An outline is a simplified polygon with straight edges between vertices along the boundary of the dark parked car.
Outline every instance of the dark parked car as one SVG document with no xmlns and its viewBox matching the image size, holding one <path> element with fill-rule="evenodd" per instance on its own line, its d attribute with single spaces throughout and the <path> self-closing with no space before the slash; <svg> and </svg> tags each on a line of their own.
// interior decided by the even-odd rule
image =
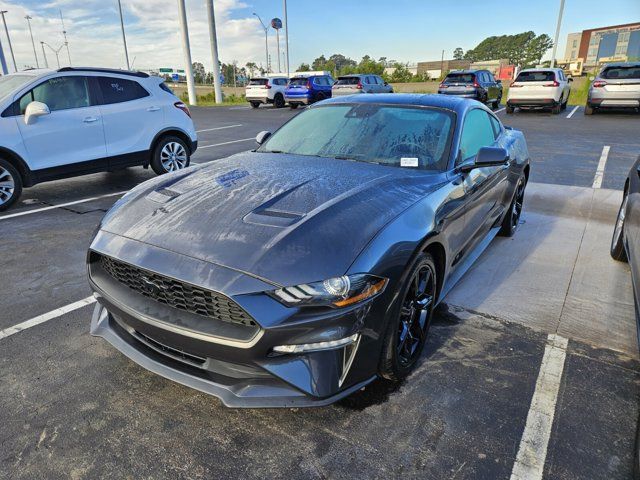
<svg viewBox="0 0 640 480">
<path fill-rule="evenodd" d="M 103 219 L 87 256 L 90 284 L 98 300 L 90 332 L 105 339 L 130 358 L 155 373 L 220 398 L 227 406 L 314 406 L 330 404 L 381 377 L 398 381 L 415 367 L 427 338 L 434 308 L 499 232 L 510 237 L 517 229 L 530 167 L 524 134 L 503 126 L 490 110 L 474 101 L 433 95 L 382 94 L 335 98 L 313 105 L 272 134 L 259 133 L 257 149 L 143 183 L 119 200 Z"/>
<path fill-rule="evenodd" d="M 502 98 L 503 90 L 501 80 L 496 80 L 493 74 L 487 70 L 463 70 L 459 71 L 450 72 L 439 86 L 438 94 L 453 95 L 468 98 L 472 98 L 486 104 L 491 104 L 495 110 L 499 107 Z"/>
<path fill-rule="evenodd" d="M 629 262 L 633 291 L 637 333 L 639 342 L 640 338 L 640 254 L 640 159 L 639 156 L 631 169 L 624 186 L 623 198 L 616 221 L 612 238 L 610 250 L 611 255 L 615 260 Z M 635 451 L 634 468 L 634 479 L 640 480 L 640 419 L 637 428 Z"/>
<path fill-rule="evenodd" d="M 285 101 L 289 103 L 290 107 L 294 109 L 301 105 L 308 105 L 331 97 L 334 80 L 330 75 L 312 75 L 310 76 L 303 76 L 291 78 L 285 91 Z"/>
</svg>

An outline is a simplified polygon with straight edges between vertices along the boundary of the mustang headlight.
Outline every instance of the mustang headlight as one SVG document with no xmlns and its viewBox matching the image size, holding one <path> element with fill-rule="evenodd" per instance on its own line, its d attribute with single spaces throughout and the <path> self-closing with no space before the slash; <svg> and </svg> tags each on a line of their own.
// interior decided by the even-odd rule
<svg viewBox="0 0 640 480">
<path fill-rule="evenodd" d="M 326 306 L 339 308 L 348 306 L 374 297 L 381 293 L 387 285 L 388 279 L 368 274 L 354 274 L 347 276 L 335 277 L 323 281 L 282 288 L 268 293 L 274 298 L 287 306 L 293 307 L 298 306 Z"/>
</svg>

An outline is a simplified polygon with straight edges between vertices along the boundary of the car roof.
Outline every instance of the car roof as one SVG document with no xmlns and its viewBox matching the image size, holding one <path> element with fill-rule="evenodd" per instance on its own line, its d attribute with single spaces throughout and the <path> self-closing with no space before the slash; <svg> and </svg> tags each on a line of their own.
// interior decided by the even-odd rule
<svg viewBox="0 0 640 480">
<path fill-rule="evenodd" d="M 351 74 L 341 75 L 337 78 L 357 77 L 370 75 L 375 76 L 379 76 L 379 75 L 371 73 L 367 73 L 363 74 L 355 73 L 357 74 Z"/>
<path fill-rule="evenodd" d="M 473 100 L 450 95 L 430 94 L 425 94 L 392 93 L 384 94 L 366 95 L 358 94 L 336 97 L 322 101 L 319 105 L 350 103 L 348 104 L 361 103 L 419 106 L 439 108 L 450 110 L 459 113 L 463 113 L 467 110 L 473 107 L 483 107 L 487 110 L 480 102 Z"/>
<path fill-rule="evenodd" d="M 542 68 L 531 68 L 523 69 L 518 73 L 525 72 L 555 72 L 563 69 L 557 68 L 546 67 Z"/>
<path fill-rule="evenodd" d="M 609 63 L 606 63 L 606 64 L 602 66 L 602 68 L 613 67 L 640 67 L 640 62 L 613 62 Z"/>
<path fill-rule="evenodd" d="M 454 70 L 450 71 L 447 75 L 454 74 L 475 74 L 475 73 L 487 71 L 486 69 L 462 69 L 460 70 Z"/>
</svg>

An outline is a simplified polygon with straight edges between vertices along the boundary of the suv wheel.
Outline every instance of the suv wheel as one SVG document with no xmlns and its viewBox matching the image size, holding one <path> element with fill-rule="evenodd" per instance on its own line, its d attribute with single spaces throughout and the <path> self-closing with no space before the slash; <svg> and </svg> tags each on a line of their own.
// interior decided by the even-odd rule
<svg viewBox="0 0 640 480">
<path fill-rule="evenodd" d="M 261 102 L 253 101 L 250 102 L 251 107 L 255 109 L 259 108 Z"/>
<path fill-rule="evenodd" d="M 185 142 L 178 137 L 172 136 L 168 136 L 161 139 L 154 150 L 152 159 L 150 163 L 155 173 L 159 175 L 183 169 L 190 165 L 190 152 Z"/>
<path fill-rule="evenodd" d="M 509 114 L 513 114 L 515 109 L 513 106 L 507 105 L 506 108 L 506 113 Z"/>
<path fill-rule="evenodd" d="M 561 108 L 562 108 L 560 103 L 559 103 L 555 105 L 554 105 L 551 110 L 552 114 L 558 114 L 561 112 Z"/>
<path fill-rule="evenodd" d="M 285 106 L 285 102 L 284 98 L 282 94 L 279 93 L 275 95 L 274 100 L 274 104 L 275 108 L 281 108 Z"/>
<path fill-rule="evenodd" d="M 0 158 L 0 211 L 8 209 L 20 197 L 22 190 L 22 180 L 19 173 L 14 166 L 5 160 Z"/>
<path fill-rule="evenodd" d="M 592 106 L 587 103 L 585 106 L 584 110 L 584 114 L 587 115 L 592 115 L 594 112 L 594 110 Z"/>
</svg>

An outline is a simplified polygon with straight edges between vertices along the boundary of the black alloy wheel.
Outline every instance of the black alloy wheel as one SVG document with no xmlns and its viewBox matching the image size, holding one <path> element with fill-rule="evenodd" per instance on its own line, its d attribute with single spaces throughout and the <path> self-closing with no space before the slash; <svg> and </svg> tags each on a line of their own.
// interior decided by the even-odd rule
<svg viewBox="0 0 640 480">
<path fill-rule="evenodd" d="M 613 234 L 610 249 L 610 254 L 612 258 L 618 261 L 626 262 L 627 260 L 626 252 L 624 246 L 624 226 L 628 201 L 628 191 L 625 190 L 623 199 L 617 216 Z"/>
<path fill-rule="evenodd" d="M 523 175 L 519 180 L 516 189 L 515 194 L 508 211 L 503 220 L 499 234 L 502 236 L 510 237 L 514 235 L 518 227 L 523 208 L 525 190 L 526 186 L 526 179 Z"/>
<path fill-rule="evenodd" d="M 395 317 L 390 320 L 387 329 L 380 362 L 380 375 L 385 378 L 397 381 L 407 376 L 416 364 L 425 345 L 436 299 L 437 291 L 437 277 L 435 263 L 430 254 L 422 253 L 415 258 L 399 290 L 397 298 L 398 306 L 395 310 Z"/>
<path fill-rule="evenodd" d="M 252 108 L 256 109 L 260 107 L 260 103 L 262 102 L 252 101 L 251 100 L 250 104 Z"/>
<path fill-rule="evenodd" d="M 279 93 L 275 95 L 274 100 L 274 104 L 275 108 L 283 108 L 285 105 L 285 100 L 282 94 Z"/>
</svg>

